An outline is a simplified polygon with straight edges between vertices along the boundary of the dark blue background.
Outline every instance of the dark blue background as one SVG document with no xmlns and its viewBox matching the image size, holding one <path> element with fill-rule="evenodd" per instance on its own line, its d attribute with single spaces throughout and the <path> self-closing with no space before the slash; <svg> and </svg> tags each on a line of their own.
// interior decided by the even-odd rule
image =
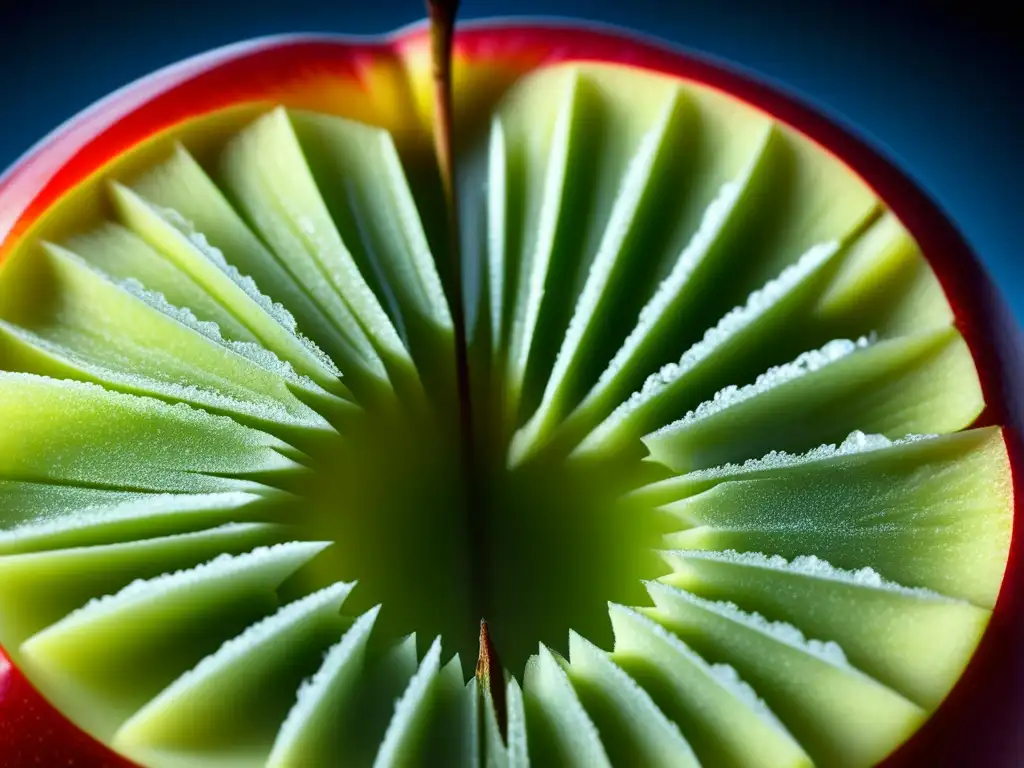
<svg viewBox="0 0 1024 768">
<path fill-rule="evenodd" d="M 995 277 L 1020 318 L 1024 318 L 1024 253 L 1022 249 L 1021 143 L 1024 112 L 1019 28 L 985 2 L 959 3 L 853 0 L 747 2 L 719 0 L 463 0 L 462 18 L 510 14 L 548 14 L 583 17 L 627 26 L 737 64 L 785 86 L 855 128 L 917 179 L 954 219 Z M 126 3 L 55 3 L 38 0 L 0 0 L 0 168 L 5 167 L 46 132 L 91 102 L 123 84 L 182 57 L 242 38 L 285 31 L 330 31 L 370 34 L 386 31 L 424 15 L 418 0 L 179 0 Z"/>
</svg>

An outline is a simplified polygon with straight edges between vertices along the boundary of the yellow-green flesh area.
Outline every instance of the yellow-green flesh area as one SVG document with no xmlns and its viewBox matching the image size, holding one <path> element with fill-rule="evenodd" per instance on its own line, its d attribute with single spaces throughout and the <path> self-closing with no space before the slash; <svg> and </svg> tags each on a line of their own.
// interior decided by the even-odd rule
<svg viewBox="0 0 1024 768">
<path fill-rule="evenodd" d="M 796 132 L 715 91 L 630 69 L 580 64 L 548 68 L 521 81 L 497 107 L 488 136 L 457 155 L 473 434 L 469 452 L 461 429 L 447 253 L 432 253 L 419 214 L 439 191 L 408 184 L 400 155 L 386 131 L 324 115 L 272 108 L 231 139 L 209 164 L 168 140 L 164 162 L 130 179 L 109 174 L 109 220 L 84 222 L 70 237 L 23 246 L 0 270 L 0 644 L 48 700 L 79 726 L 126 757 L 151 768 L 308 768 L 312 766 L 691 766 L 789 768 L 874 765 L 912 735 L 953 688 L 984 632 L 998 593 L 1011 536 L 1012 488 L 1001 429 L 970 429 L 985 406 L 973 361 L 938 282 L 909 234 L 857 176 Z M 479 621 L 485 618 L 504 673 L 474 679 Z"/>
</svg>

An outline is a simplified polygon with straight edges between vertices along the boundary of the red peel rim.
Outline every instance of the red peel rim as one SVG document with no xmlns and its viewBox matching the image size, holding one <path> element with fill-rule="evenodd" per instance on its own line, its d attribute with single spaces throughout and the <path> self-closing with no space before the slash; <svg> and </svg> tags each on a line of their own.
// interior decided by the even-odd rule
<svg viewBox="0 0 1024 768">
<path fill-rule="evenodd" d="M 1013 476 L 1014 524 L 1007 569 L 990 623 L 968 666 L 948 697 L 916 733 L 881 764 L 887 768 L 977 765 L 1012 768 L 1024 762 L 1024 569 L 1022 558 L 1024 526 L 1016 525 L 1024 513 L 1024 347 L 1018 326 L 995 285 L 958 229 L 928 194 L 879 149 L 802 98 L 726 62 L 701 56 L 651 37 L 612 26 L 559 19 L 529 20 L 515 18 L 481 20 L 460 25 L 455 40 L 456 51 L 474 61 L 527 63 L 525 71 L 541 64 L 586 60 L 634 66 L 699 82 L 753 105 L 795 129 L 844 162 L 870 186 L 911 233 L 935 271 L 953 309 L 956 325 L 974 355 L 987 407 L 974 426 L 1002 424 Z M 111 94 L 63 124 L 23 155 L 0 179 L 0 260 L 4 241 L 18 240 L 19 226 L 39 198 L 49 197 L 39 214 L 81 179 L 60 187 L 61 174 L 96 141 L 184 83 L 234 62 L 289 47 L 330 46 L 353 62 L 361 55 L 403 58 L 403 53 L 426 37 L 426 26 L 417 23 L 380 37 L 329 35 L 286 35 L 258 38 L 220 48 L 166 67 Z M 85 734 L 47 703 L 0 650 L 0 768 L 75 766 L 79 768 L 127 768 L 131 764 Z M 61 164 L 42 164 L 61 151 Z M 6 205 L 17 209 L 13 216 L 3 210 Z"/>
</svg>

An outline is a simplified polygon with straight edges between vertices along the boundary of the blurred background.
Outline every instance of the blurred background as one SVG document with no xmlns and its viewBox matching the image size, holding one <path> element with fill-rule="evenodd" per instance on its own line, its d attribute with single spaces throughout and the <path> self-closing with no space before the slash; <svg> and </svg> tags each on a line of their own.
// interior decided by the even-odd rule
<svg viewBox="0 0 1024 768">
<path fill-rule="evenodd" d="M 760 0 L 462 0 L 462 19 L 502 15 L 545 15 L 586 18 L 631 28 L 743 68 L 813 103 L 852 128 L 913 176 L 956 222 L 989 269 L 1019 317 L 1024 322 L 1024 251 L 1022 247 L 1024 144 L 1024 41 L 1011 9 L 1016 3 L 889 0 Z M 411 22 L 425 15 L 420 0 L 174 0 L 170 2 L 0 0 L 0 169 L 6 167 L 39 138 L 94 100 L 150 71 L 206 49 L 253 36 L 295 31 L 377 34 Z"/>
</svg>

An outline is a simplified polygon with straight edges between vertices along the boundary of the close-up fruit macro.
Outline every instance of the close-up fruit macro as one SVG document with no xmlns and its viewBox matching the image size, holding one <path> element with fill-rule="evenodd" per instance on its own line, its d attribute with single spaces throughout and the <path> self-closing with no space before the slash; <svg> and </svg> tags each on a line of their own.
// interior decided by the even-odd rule
<svg viewBox="0 0 1024 768">
<path fill-rule="evenodd" d="M 580 22 L 455 22 L 455 2 L 435 0 L 428 21 L 376 39 L 287 34 L 228 46 L 163 69 L 105 98 L 43 139 L 0 178 L 0 768 L 318 768 L 322 766 L 690 766 L 772 768 L 819 766 L 1018 766 L 1024 763 L 1024 583 L 1018 507 L 1022 467 L 1022 354 L 1016 322 L 959 231 L 906 173 L 823 113 L 754 77 L 648 39 Z"/>
</svg>

